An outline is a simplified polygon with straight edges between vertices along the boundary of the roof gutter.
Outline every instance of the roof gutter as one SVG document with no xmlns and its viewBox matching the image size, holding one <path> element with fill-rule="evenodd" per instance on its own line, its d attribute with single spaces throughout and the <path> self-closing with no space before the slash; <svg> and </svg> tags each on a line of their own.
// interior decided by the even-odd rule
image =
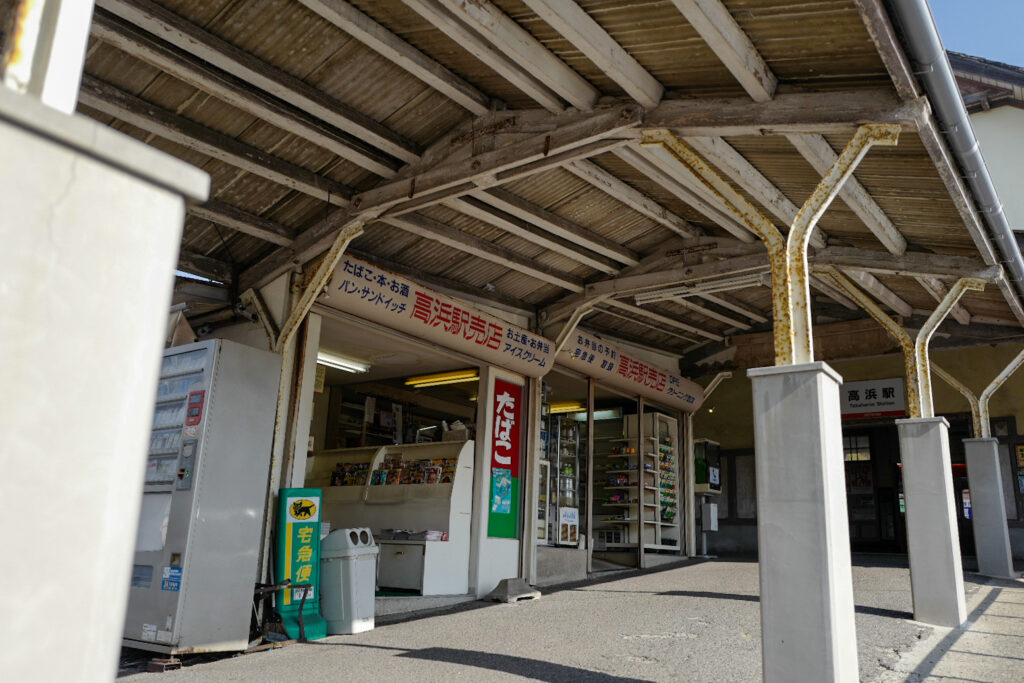
<svg viewBox="0 0 1024 683">
<path fill-rule="evenodd" d="M 1024 260 L 993 183 L 956 84 L 948 57 L 942 43 L 927 0 L 889 0 L 892 18 L 901 31 L 907 55 L 915 66 L 915 74 L 923 84 L 933 110 L 955 158 L 959 164 L 1002 260 L 1003 265 L 1018 297 L 1024 301 Z"/>
</svg>

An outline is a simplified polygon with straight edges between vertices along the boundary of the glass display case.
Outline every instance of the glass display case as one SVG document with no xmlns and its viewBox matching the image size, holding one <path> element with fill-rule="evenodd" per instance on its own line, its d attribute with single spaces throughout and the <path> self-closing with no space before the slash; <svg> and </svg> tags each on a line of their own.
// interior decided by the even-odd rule
<svg viewBox="0 0 1024 683">
<path fill-rule="evenodd" d="M 579 529 L 580 489 L 579 483 L 580 465 L 580 448 L 582 425 L 570 414 L 548 412 L 545 416 L 545 428 L 542 432 L 542 444 L 546 443 L 546 459 L 549 464 L 548 473 L 549 489 L 547 493 L 548 503 L 547 517 L 549 522 L 548 544 L 578 546 L 580 539 Z M 552 527 L 557 523 L 557 528 Z"/>
<path fill-rule="evenodd" d="M 549 516 L 548 511 L 550 496 L 550 463 L 547 459 L 539 461 L 538 481 L 537 515 L 536 519 L 537 539 L 539 543 L 548 543 L 551 536 L 549 532 Z"/>
</svg>

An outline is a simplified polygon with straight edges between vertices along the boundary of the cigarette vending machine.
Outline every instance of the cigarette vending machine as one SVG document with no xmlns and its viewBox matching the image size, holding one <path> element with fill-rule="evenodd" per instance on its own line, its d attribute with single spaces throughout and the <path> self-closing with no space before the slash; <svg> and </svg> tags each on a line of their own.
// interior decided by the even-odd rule
<svg viewBox="0 0 1024 683">
<path fill-rule="evenodd" d="M 241 650 L 247 647 L 267 489 L 281 357 L 269 352 L 223 340 L 211 340 L 167 349 L 164 354 L 156 402 L 123 641 L 123 645 L 163 653 Z"/>
</svg>

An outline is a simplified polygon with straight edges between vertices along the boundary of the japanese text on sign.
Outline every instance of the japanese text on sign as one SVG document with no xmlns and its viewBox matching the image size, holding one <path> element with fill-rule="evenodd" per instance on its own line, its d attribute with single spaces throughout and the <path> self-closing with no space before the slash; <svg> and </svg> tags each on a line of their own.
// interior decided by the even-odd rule
<svg viewBox="0 0 1024 683">
<path fill-rule="evenodd" d="M 542 376 L 550 366 L 554 349 L 550 341 L 473 307 L 351 257 L 345 257 L 335 271 L 330 297 L 324 300 L 324 304 L 468 353 L 489 362 L 532 377 Z"/>
<path fill-rule="evenodd" d="M 512 461 L 511 447 L 512 449 L 511 434 L 516 425 L 516 398 L 505 391 L 496 396 L 495 422 L 494 459 L 498 464 L 510 465 Z M 499 449 L 505 452 L 503 454 L 499 453 Z"/>
</svg>

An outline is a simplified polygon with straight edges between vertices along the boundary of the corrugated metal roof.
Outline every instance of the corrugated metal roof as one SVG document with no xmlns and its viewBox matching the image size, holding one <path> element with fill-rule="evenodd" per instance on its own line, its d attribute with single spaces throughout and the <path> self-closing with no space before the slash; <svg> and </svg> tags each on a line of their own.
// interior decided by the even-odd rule
<svg viewBox="0 0 1024 683">
<path fill-rule="evenodd" d="M 283 0 L 159 0 L 158 5 L 378 123 L 414 147 L 426 149 L 473 116 L 463 107 L 300 4 Z M 892 88 L 892 81 L 853 0 L 723 0 L 779 81 L 778 92 L 826 92 L 840 88 Z M 273 125 L 95 38 L 90 41 L 85 72 L 155 106 L 361 193 L 387 181 L 303 136 L 302 130 Z M 579 0 L 579 5 L 666 88 L 666 98 L 747 97 L 739 83 L 670 0 Z M 904 132 L 896 149 L 872 149 L 854 174 L 908 242 L 910 251 L 978 256 L 975 245 L 918 135 Z M 663 224 L 565 170 L 557 167 L 505 183 L 502 189 L 648 258 L 667 257 L 659 268 L 695 263 L 707 257 L 698 252 L 679 256 L 680 238 Z M 406 268 L 447 278 L 486 294 L 490 289 L 519 300 L 526 309 L 557 302 L 569 291 L 518 271 L 515 263 L 480 258 L 379 222 L 370 224 L 352 247 Z M 206 170 L 212 176 L 211 198 L 285 226 L 300 235 L 340 208 L 83 107 L 83 112 Z M 539 110 L 539 105 L 400 0 L 355 0 L 352 5 L 492 99 L 496 108 Z M 564 254 L 442 205 L 418 209 L 420 214 L 556 272 L 586 282 L 599 282 L 609 276 Z M 782 135 L 728 137 L 726 141 L 798 207 L 812 193 L 821 177 Z M 623 89 L 520 0 L 495 0 L 495 5 L 599 91 L 605 102 L 627 97 Z M 275 251 L 273 244 L 189 215 L 184 230 L 182 248 L 225 261 L 242 272 Z M 609 152 L 591 155 L 590 161 L 714 238 L 732 242 L 731 235 L 707 217 Z M 880 249 L 879 241 L 842 199 L 836 199 L 819 223 L 833 244 Z M 685 344 L 674 329 L 672 335 L 606 312 L 587 317 L 597 327 L 675 350 Z M 669 301 L 647 306 L 655 312 L 722 335 L 730 325 Z M 998 289 L 967 296 L 965 306 L 983 319 L 1009 320 L 1013 317 Z M 911 278 L 885 276 L 881 280 L 915 309 L 927 310 L 935 301 Z M 766 287 L 753 286 L 725 293 L 734 303 L 768 314 L 772 298 Z M 473 142 L 474 153 L 528 138 L 528 134 L 500 131 Z M 744 321 L 743 315 L 704 300 L 696 301 L 707 308 Z M 835 151 L 843 149 L 847 137 L 834 134 L 827 139 Z M 765 209 L 763 213 L 784 230 L 788 228 Z"/>
</svg>

